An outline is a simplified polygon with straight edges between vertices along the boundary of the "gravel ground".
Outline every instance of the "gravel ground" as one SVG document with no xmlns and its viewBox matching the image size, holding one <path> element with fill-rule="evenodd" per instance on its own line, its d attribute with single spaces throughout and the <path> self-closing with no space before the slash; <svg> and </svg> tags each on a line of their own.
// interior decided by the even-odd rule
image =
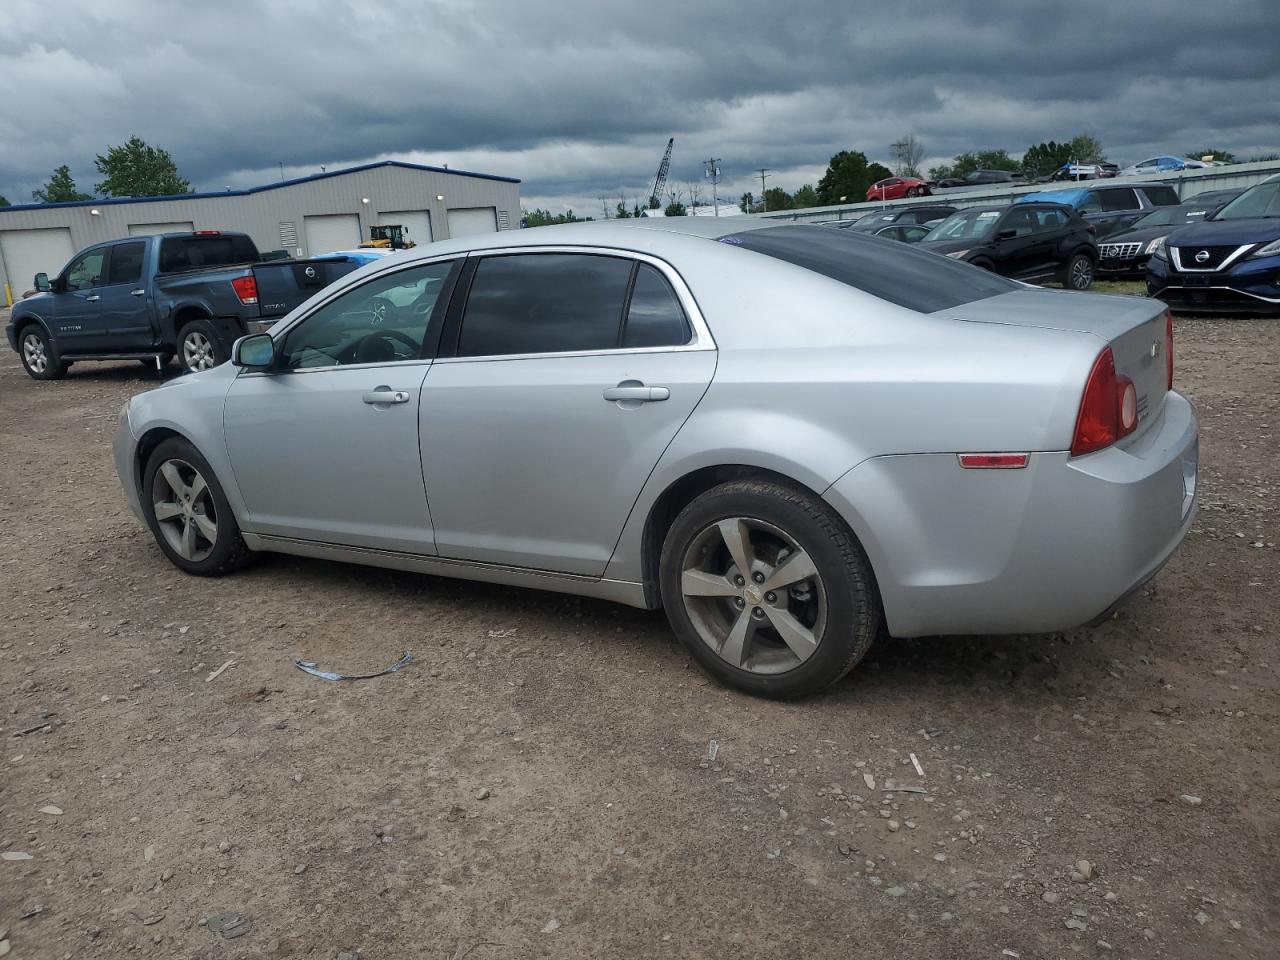
<svg viewBox="0 0 1280 960">
<path fill-rule="evenodd" d="M 314 958 L 691 957 L 1056 958 L 1060 957 L 1269 958 L 1280 956 L 1280 795 L 1277 502 L 1280 353 L 1275 322 L 1185 320 L 1177 324 L 1180 387 L 1197 401 L 1202 419 L 1201 514 L 1188 541 L 1161 575 L 1105 626 L 1050 637 L 938 639 L 886 643 L 827 696 L 789 705 L 751 699 L 712 685 L 675 645 L 661 615 L 547 594 L 274 556 L 222 581 L 187 578 L 171 567 L 124 506 L 109 457 L 110 435 L 122 400 L 154 384 L 137 364 L 79 365 L 63 383 L 32 383 L 9 351 L 0 356 L 0 738 L 0 919 L 16 959 L 68 957 Z M 326 683 L 294 669 L 294 657 L 350 672 L 384 668 L 408 649 L 417 661 L 397 674 L 352 684 Z M 238 911 L 253 926 L 232 940 L 209 918 Z"/>
</svg>

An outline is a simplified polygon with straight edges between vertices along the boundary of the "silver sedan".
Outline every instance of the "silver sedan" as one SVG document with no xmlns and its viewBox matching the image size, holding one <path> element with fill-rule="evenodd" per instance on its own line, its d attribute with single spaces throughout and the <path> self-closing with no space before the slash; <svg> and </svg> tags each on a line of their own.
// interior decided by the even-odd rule
<svg viewBox="0 0 1280 960">
<path fill-rule="evenodd" d="M 116 466 L 129 502 L 173 564 L 193 575 L 228 574 L 264 550 L 575 593 L 665 611 L 675 632 L 704 667 L 726 684 L 769 697 L 803 696 L 835 682 L 857 663 L 877 635 L 1038 633 L 1074 627 L 1098 617 L 1157 572 L 1181 541 L 1194 517 L 1198 428 L 1192 405 L 1173 389 L 1172 322 L 1160 302 L 1035 289 L 906 245 L 803 225 L 688 218 L 541 228 L 427 245 L 363 267 L 297 309 L 268 333 L 240 339 L 231 362 L 137 396 L 123 409 L 115 442 Z"/>
</svg>

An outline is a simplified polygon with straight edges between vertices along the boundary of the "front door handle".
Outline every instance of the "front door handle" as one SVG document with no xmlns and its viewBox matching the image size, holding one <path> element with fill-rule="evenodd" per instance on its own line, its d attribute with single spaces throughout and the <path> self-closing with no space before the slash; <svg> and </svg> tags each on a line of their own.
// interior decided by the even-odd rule
<svg viewBox="0 0 1280 960">
<path fill-rule="evenodd" d="M 100 295 L 91 295 L 87 297 L 86 296 L 85 301 L 90 303 L 100 301 Z"/>
<path fill-rule="evenodd" d="M 380 387 L 374 390 L 364 393 L 362 399 L 365 404 L 378 405 L 402 404 L 409 402 L 410 394 L 406 391 L 395 391 L 387 387 Z"/>
<path fill-rule="evenodd" d="M 603 396 L 606 401 L 628 401 L 649 402 L 666 401 L 670 395 L 669 389 L 665 387 L 653 387 L 647 386 L 637 381 L 624 381 L 615 387 L 607 388 L 603 391 Z"/>
<path fill-rule="evenodd" d="M 139 288 L 131 291 L 131 295 L 139 297 L 144 296 L 146 292 L 144 288 Z"/>
</svg>

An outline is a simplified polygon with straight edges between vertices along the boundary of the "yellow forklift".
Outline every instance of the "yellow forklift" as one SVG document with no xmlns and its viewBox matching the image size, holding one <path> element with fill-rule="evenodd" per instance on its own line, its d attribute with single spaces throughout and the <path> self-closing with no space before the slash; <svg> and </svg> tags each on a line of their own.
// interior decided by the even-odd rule
<svg viewBox="0 0 1280 960">
<path fill-rule="evenodd" d="M 407 249 L 416 246 L 415 242 L 405 237 L 405 231 L 402 225 L 378 225 L 370 227 L 370 239 L 359 244 L 359 248 L 394 249 Z"/>
</svg>

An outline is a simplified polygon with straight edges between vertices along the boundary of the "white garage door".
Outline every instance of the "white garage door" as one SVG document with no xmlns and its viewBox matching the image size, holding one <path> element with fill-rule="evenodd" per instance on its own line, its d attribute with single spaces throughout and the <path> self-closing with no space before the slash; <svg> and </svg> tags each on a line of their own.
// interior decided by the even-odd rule
<svg viewBox="0 0 1280 960">
<path fill-rule="evenodd" d="M 381 213 L 379 222 L 383 225 L 392 225 L 399 224 L 406 228 L 408 240 L 412 240 L 415 244 L 420 246 L 431 242 L 433 238 L 430 216 L 430 212 L 426 210 L 414 211 L 390 211 Z"/>
<path fill-rule="evenodd" d="M 6 276 L 15 299 L 20 298 L 23 292 L 34 288 L 34 275 L 39 272 L 45 272 L 51 277 L 55 276 L 70 259 L 74 252 L 69 229 L 64 228 L 0 231 L 0 255 L 3 259 Z M 3 305 L 3 295 L 0 291 L 0 305 Z"/>
<path fill-rule="evenodd" d="M 172 222 L 168 223 L 153 223 L 131 224 L 127 227 L 129 235 L 149 235 L 185 232 L 192 232 L 194 227 L 192 222 Z"/>
<path fill-rule="evenodd" d="M 492 207 L 479 207 L 475 208 L 459 208 L 447 210 L 447 215 L 450 238 L 454 239 L 476 235 L 497 232 L 496 208 Z"/>
<path fill-rule="evenodd" d="M 358 214 L 337 214 L 309 216 L 304 218 L 304 232 L 306 243 L 306 256 L 312 257 L 335 251 L 355 248 L 361 240 Z"/>
</svg>

